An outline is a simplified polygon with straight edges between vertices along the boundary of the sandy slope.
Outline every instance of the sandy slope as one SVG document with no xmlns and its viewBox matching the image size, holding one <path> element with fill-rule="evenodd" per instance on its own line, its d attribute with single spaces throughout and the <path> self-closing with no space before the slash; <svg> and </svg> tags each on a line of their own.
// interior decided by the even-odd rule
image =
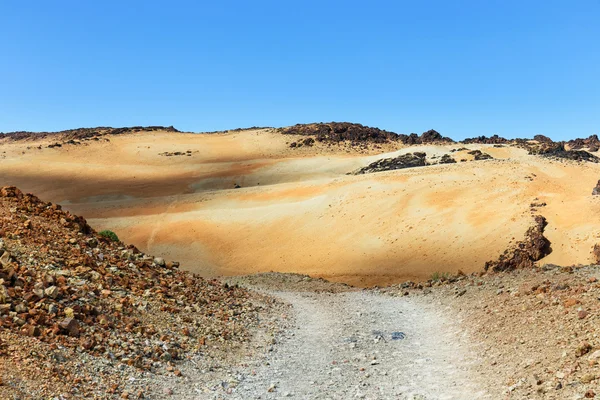
<svg viewBox="0 0 600 400">
<path fill-rule="evenodd" d="M 459 145 L 413 147 L 396 151 L 388 145 L 384 150 L 392 153 L 376 155 L 374 149 L 361 153 L 321 145 L 293 150 L 285 143 L 294 140 L 267 130 L 204 135 L 153 132 L 110 137 L 110 141 L 37 149 L 37 142 L 8 143 L 0 141 L 0 185 L 13 184 L 87 217 L 95 227 L 115 230 L 121 238 L 145 251 L 181 261 L 183 267 L 207 275 L 231 275 L 265 271 L 301 272 L 356 284 L 369 285 L 427 278 L 435 271 L 477 271 L 512 243 L 521 239 L 531 221 L 530 203 L 536 198 L 548 205 L 537 210 L 548 219 L 547 235 L 555 251 L 542 262 L 565 263 L 589 263 L 591 247 L 600 240 L 598 221 L 600 201 L 589 194 L 600 176 L 600 165 L 563 163 L 527 155 L 523 149 L 473 145 L 466 147 L 483 149 L 498 159 L 354 176 L 345 174 L 379 158 L 392 156 L 401 152 L 426 151 L 429 156 L 442 154 Z M 158 153 L 192 150 L 192 156 L 164 157 Z M 455 158 L 472 158 L 461 151 Z"/>
</svg>

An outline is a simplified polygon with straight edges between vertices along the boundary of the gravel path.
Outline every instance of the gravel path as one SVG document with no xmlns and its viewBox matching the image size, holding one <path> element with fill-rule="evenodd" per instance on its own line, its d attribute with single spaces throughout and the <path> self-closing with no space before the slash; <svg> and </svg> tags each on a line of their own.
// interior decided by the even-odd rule
<svg viewBox="0 0 600 400">
<path fill-rule="evenodd" d="M 216 398 L 245 399 L 273 399 L 288 398 L 311 399 L 477 399 L 490 398 L 471 372 L 477 360 L 468 351 L 467 338 L 459 331 L 457 321 L 450 321 L 443 313 L 443 306 L 431 304 L 423 298 L 410 297 L 393 297 L 364 291 L 333 294 L 280 292 L 270 293 L 292 305 L 295 322 L 273 346 L 267 358 L 236 372 L 235 385 L 223 385 L 223 391 L 214 394 Z"/>
</svg>

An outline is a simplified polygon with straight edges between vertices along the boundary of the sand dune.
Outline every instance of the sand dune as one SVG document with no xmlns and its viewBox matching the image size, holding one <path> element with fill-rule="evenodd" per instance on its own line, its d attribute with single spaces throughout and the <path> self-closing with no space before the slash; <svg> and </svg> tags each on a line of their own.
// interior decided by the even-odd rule
<svg viewBox="0 0 600 400">
<path fill-rule="evenodd" d="M 49 149 L 46 142 L 0 142 L 0 185 L 16 185 L 86 217 L 95 228 L 114 230 L 124 240 L 143 250 L 182 262 L 182 267 L 208 276 L 244 274 L 265 271 L 300 272 L 362 286 L 428 278 L 434 272 L 480 271 L 486 261 L 496 258 L 504 249 L 522 238 L 532 220 L 530 205 L 536 198 L 548 205 L 537 209 L 550 222 L 545 231 L 554 251 L 541 262 L 567 264 L 591 262 L 591 249 L 600 239 L 598 220 L 600 201 L 590 193 L 600 175 L 600 165 L 560 162 L 529 155 L 522 148 L 467 145 L 468 149 L 480 149 L 492 155 L 495 160 L 471 161 L 354 176 L 346 174 L 379 159 L 419 150 L 436 157 L 463 145 L 400 147 L 386 146 L 359 152 L 322 144 L 300 149 L 289 149 L 290 138 L 268 130 L 199 135 L 167 132 L 150 132 L 113 136 L 109 140 Z M 164 156 L 159 153 L 189 151 L 191 156 Z M 473 159 L 466 151 L 453 153 L 455 158 Z"/>
</svg>

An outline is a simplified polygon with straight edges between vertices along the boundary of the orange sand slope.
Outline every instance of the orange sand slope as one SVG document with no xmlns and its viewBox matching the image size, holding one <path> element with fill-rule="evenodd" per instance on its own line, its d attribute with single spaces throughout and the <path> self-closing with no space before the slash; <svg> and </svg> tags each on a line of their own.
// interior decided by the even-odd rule
<svg viewBox="0 0 600 400">
<path fill-rule="evenodd" d="M 67 209 L 84 216 L 98 229 L 113 229 L 123 240 L 137 245 L 141 250 L 180 261 L 184 268 L 209 276 L 245 274 L 266 271 L 299 272 L 359 285 L 387 284 L 407 280 L 427 279 L 433 272 L 479 271 L 487 260 L 494 259 L 511 244 L 521 239 L 531 222 L 530 204 L 537 198 L 548 205 L 537 210 L 549 220 L 546 233 L 554 251 L 541 262 L 564 264 L 590 263 L 592 246 L 600 241 L 600 199 L 591 196 L 591 190 L 600 176 L 600 165 L 589 163 L 559 162 L 528 155 L 524 149 L 483 145 L 416 146 L 403 149 L 384 148 L 387 154 L 360 153 L 318 143 L 312 148 L 290 149 L 288 143 L 295 139 L 267 130 L 213 134 L 186 134 L 167 132 L 148 132 L 108 137 L 110 141 L 91 142 L 47 149 L 48 141 L 0 142 L 0 185 L 16 185 L 47 200 L 63 204 Z M 415 151 L 425 151 L 430 158 L 460 147 L 479 149 L 492 155 L 496 160 L 474 161 L 360 175 L 345 175 L 378 159 Z M 167 157 L 158 153 L 190 150 L 192 155 Z M 449 153 L 457 159 L 473 159 L 465 152 Z"/>
</svg>

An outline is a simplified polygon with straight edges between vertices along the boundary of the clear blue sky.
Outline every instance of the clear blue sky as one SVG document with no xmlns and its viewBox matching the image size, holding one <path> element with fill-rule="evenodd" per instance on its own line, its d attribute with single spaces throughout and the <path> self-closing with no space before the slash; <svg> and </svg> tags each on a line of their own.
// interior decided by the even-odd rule
<svg viewBox="0 0 600 400">
<path fill-rule="evenodd" d="M 600 132 L 600 0 L 535 1 L 531 0 L 415 1 L 100 1 L 22 1 L 1 1 L 0 5 L 0 130 L 58 130 L 86 126 L 173 125 L 182 130 L 202 131 L 251 126 L 279 126 L 318 121 L 353 121 L 402 133 L 420 132 L 433 128 L 455 139 L 497 133 L 509 137 L 545 134 L 555 139 L 581 137 Z"/>
</svg>

